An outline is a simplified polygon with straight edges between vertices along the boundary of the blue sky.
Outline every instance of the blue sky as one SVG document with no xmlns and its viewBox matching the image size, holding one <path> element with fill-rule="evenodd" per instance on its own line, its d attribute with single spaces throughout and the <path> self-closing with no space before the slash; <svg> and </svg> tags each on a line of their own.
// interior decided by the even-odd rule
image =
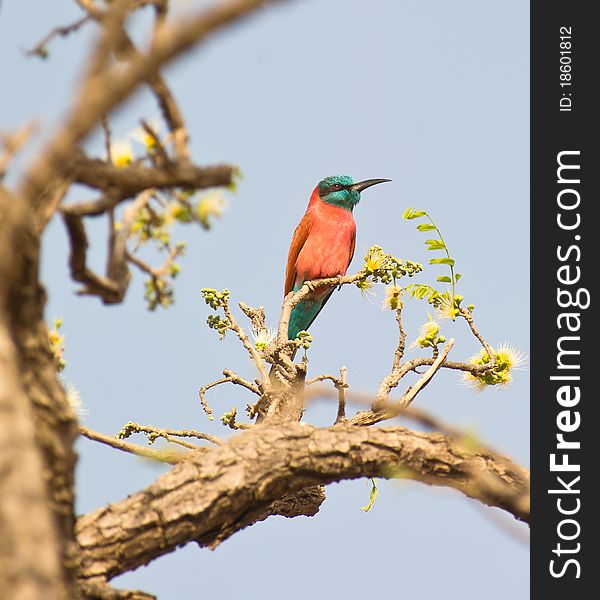
<svg viewBox="0 0 600 600">
<path fill-rule="evenodd" d="M 463 276 L 459 286 L 466 302 L 474 302 L 477 325 L 491 344 L 506 341 L 529 353 L 529 16 L 527 2 L 494 2 L 300 0 L 274 7 L 216 37 L 165 71 L 188 123 L 194 160 L 199 163 L 234 162 L 244 172 L 237 193 L 228 197 L 228 210 L 209 233 L 189 227 L 176 231 L 188 244 L 173 309 L 148 313 L 143 302 L 143 280 L 136 274 L 124 305 L 104 308 L 95 298 L 78 298 L 67 271 L 67 245 L 62 224 L 55 218 L 45 236 L 42 276 L 49 295 L 47 318 L 63 316 L 67 365 L 65 380 L 77 387 L 88 409 L 87 426 L 112 434 L 129 420 L 166 427 L 188 427 L 228 435 L 205 419 L 197 400 L 197 390 L 228 367 L 252 378 L 254 372 L 242 349 L 232 338 L 221 342 L 204 324 L 208 313 L 198 294 L 201 287 L 230 288 L 233 299 L 265 307 L 271 327 L 277 323 L 289 239 L 319 178 L 336 173 L 349 173 L 356 179 L 388 177 L 394 182 L 366 191 L 355 213 L 358 229 L 356 257 L 349 271 L 357 270 L 367 248 L 374 243 L 398 256 L 427 263 L 423 234 L 401 218 L 406 206 L 424 208 L 435 217 Z M 213 552 L 191 545 L 113 582 L 118 586 L 147 589 L 165 600 L 205 596 L 278 598 L 303 599 L 307 592 L 348 598 L 409 596 L 491 600 L 528 598 L 529 551 L 496 523 L 500 511 L 482 509 L 456 493 L 413 483 L 381 482 L 379 499 L 370 513 L 361 512 L 370 491 L 363 480 L 328 486 L 326 502 L 316 518 L 273 518 L 239 533 Z M 91 27 L 52 44 L 47 62 L 24 57 L 23 50 L 35 44 L 51 28 L 78 18 L 74 1 L 49 2 L 3 2 L 0 11 L 0 51 L 4 91 L 0 98 L 0 127 L 7 130 L 35 118 L 41 131 L 32 148 L 53 128 L 68 104 L 93 34 Z M 336 293 L 311 329 L 310 370 L 314 374 L 348 368 L 351 387 L 372 392 L 389 367 L 396 339 L 394 315 L 381 309 L 381 296 L 366 302 L 354 287 Z M 418 399 L 417 405 L 474 434 L 524 465 L 529 463 L 529 373 L 524 369 L 507 390 L 475 394 L 461 384 L 457 374 L 442 372 Z M 163 469 L 85 440 L 78 441 L 78 512 L 120 499 L 150 483 Z M 159 113 L 151 96 L 142 91 L 111 119 L 115 136 L 123 135 Z M 445 336 L 457 338 L 454 358 L 467 358 L 479 349 L 463 323 L 443 325 Z M 208 396 L 217 415 L 249 401 L 240 390 L 221 387 Z M 93 265 L 103 268 L 105 223 L 91 225 Z M 427 315 L 426 304 L 411 302 L 406 307 L 407 327 L 412 338 Z M 305 420 L 322 425 L 332 421 L 337 407 L 322 402 L 309 409 Z M 445 271 L 432 266 L 422 279 L 431 282 Z M 80 187 L 68 200 L 89 199 L 90 192 Z M 99 136 L 92 136 L 87 147 L 100 153 Z M 203 2 L 177 3 L 191 8 Z"/>
</svg>

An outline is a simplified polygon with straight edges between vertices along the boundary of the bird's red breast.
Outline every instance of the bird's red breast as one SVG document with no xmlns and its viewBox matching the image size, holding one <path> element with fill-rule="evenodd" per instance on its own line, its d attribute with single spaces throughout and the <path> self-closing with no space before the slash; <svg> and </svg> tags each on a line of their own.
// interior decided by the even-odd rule
<svg viewBox="0 0 600 600">
<path fill-rule="evenodd" d="M 355 245 L 356 227 L 352 213 L 348 210 L 322 201 L 319 196 L 317 187 L 312 192 L 306 212 L 296 229 L 293 236 L 289 251 L 286 271 L 285 294 L 289 293 L 296 286 L 305 281 L 345 274 L 354 254 Z"/>
</svg>

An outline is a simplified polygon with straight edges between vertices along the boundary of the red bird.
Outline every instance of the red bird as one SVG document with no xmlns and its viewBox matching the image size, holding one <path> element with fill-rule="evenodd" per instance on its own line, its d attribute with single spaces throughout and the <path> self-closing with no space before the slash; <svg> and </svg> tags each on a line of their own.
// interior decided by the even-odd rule
<svg viewBox="0 0 600 600">
<path fill-rule="evenodd" d="M 289 251 L 287 264 L 284 295 L 300 289 L 305 281 L 345 275 L 354 254 L 356 234 L 356 226 L 352 212 L 360 200 L 360 192 L 373 185 L 390 181 L 389 179 L 371 179 L 355 183 L 351 177 L 346 175 L 329 176 L 320 181 L 313 191 L 305 214 L 294 232 Z M 332 294 L 334 288 L 325 286 L 317 289 L 301 300 L 292 310 L 288 330 L 288 339 L 295 339 L 299 332 L 308 329 Z"/>
</svg>

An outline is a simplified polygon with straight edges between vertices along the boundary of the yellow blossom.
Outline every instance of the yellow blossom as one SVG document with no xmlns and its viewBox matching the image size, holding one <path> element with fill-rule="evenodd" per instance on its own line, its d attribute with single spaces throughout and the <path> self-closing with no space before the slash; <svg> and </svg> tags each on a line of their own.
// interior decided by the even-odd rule
<svg viewBox="0 0 600 600">
<path fill-rule="evenodd" d="M 423 348 L 432 347 L 443 340 L 437 338 L 440 328 L 439 324 L 429 316 L 428 321 L 421 326 L 419 333 L 419 337 L 411 344 L 411 348 L 421 347 Z"/>
<path fill-rule="evenodd" d="M 459 312 L 449 294 L 445 293 L 439 297 L 439 300 L 435 308 L 436 316 L 440 319 L 450 319 L 454 320 L 459 313 Z"/>
<path fill-rule="evenodd" d="M 126 140 L 116 140 L 111 145 L 111 158 L 114 165 L 119 168 L 124 168 L 132 164 L 134 156 L 133 150 L 131 144 Z"/>
<path fill-rule="evenodd" d="M 375 293 L 372 288 L 374 287 L 372 283 L 365 279 L 361 279 L 356 282 L 356 285 L 361 292 L 363 298 L 369 299 L 375 295 Z"/>
<path fill-rule="evenodd" d="M 48 331 L 48 339 L 51 351 L 54 357 L 57 371 L 59 372 L 63 371 L 66 365 L 66 362 L 63 357 L 64 349 L 64 337 L 60 335 L 59 330 L 62 324 L 62 319 L 55 319 L 53 329 Z"/>
<path fill-rule="evenodd" d="M 375 245 L 375 246 L 370 247 L 365 257 L 365 268 L 371 272 L 376 271 L 380 269 L 387 263 L 388 259 L 388 255 L 383 251 L 381 247 Z"/>
<path fill-rule="evenodd" d="M 470 386 L 476 391 L 482 391 L 489 386 L 495 386 L 506 387 L 512 380 L 512 370 L 521 368 L 525 362 L 525 356 L 521 351 L 505 343 L 492 350 L 494 355 L 495 365 L 493 369 L 477 375 L 467 372 L 463 373 L 463 382 Z M 488 353 L 483 348 L 468 360 L 470 364 L 478 366 L 487 364 L 490 360 Z"/>
</svg>

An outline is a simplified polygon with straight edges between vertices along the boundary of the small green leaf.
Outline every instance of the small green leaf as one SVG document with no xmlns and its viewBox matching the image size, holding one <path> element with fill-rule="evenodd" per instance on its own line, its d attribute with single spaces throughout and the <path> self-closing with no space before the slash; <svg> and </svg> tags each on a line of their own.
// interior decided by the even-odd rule
<svg viewBox="0 0 600 600">
<path fill-rule="evenodd" d="M 408 207 L 410 208 L 407 208 L 403 215 L 403 219 L 409 219 L 412 212 L 412 208 Z"/>
<path fill-rule="evenodd" d="M 433 258 L 435 259 L 430 259 L 429 264 L 441 264 L 445 265 L 454 266 L 455 261 L 451 258 Z"/>
<path fill-rule="evenodd" d="M 461 274 L 457 273 L 455 275 L 455 282 L 458 282 L 460 280 L 461 276 Z"/>
<path fill-rule="evenodd" d="M 365 506 L 361 507 L 361 511 L 368 512 L 372 508 L 378 496 L 379 492 L 375 482 L 375 478 L 371 478 L 372 487 L 368 504 Z"/>
<path fill-rule="evenodd" d="M 436 230 L 436 226 L 431 224 L 421 224 L 417 226 L 417 230 L 423 232 L 427 231 Z"/>
<path fill-rule="evenodd" d="M 425 243 L 429 245 L 428 250 L 435 250 L 446 249 L 446 247 L 442 240 L 430 239 L 425 241 Z"/>
<path fill-rule="evenodd" d="M 416 212 L 411 212 L 406 217 L 405 215 L 405 219 L 411 220 L 413 219 L 422 217 L 426 215 L 426 211 L 414 211 Z"/>
<path fill-rule="evenodd" d="M 435 281 L 447 283 L 451 283 L 451 281 L 450 277 L 446 276 L 441 276 L 435 279 L 437 280 Z"/>
</svg>

